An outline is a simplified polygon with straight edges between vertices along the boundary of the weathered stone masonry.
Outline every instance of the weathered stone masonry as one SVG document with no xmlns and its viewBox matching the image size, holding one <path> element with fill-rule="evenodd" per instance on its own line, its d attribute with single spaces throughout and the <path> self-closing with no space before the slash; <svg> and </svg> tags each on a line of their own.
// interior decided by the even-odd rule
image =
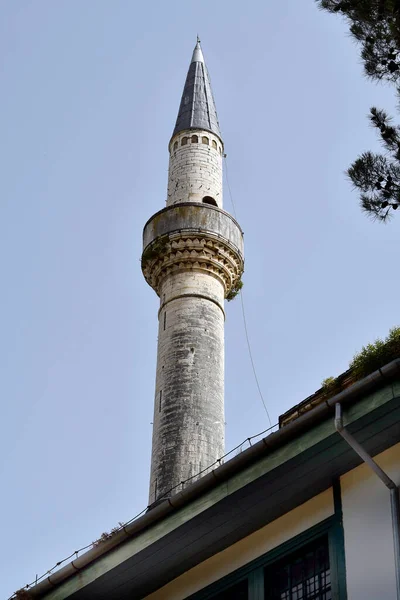
<svg viewBox="0 0 400 600">
<path fill-rule="evenodd" d="M 154 502 L 180 490 L 184 481 L 197 475 L 217 460 L 224 452 L 224 299 L 240 277 L 243 270 L 243 237 L 239 225 L 230 215 L 222 210 L 222 161 L 223 147 L 207 72 L 198 42 L 190 66 L 175 130 L 169 145 L 170 159 L 167 206 L 148 221 L 144 229 L 142 268 L 146 280 L 160 297 L 156 384 L 154 403 L 153 440 L 149 504 Z"/>
<path fill-rule="evenodd" d="M 202 202 L 204 197 L 209 197 L 214 200 L 217 206 L 222 208 L 223 204 L 222 195 L 222 158 L 223 146 L 221 141 L 214 135 L 207 131 L 196 130 L 196 132 L 186 131 L 173 137 L 170 143 L 170 155 L 167 205 L 183 202 Z"/>
</svg>

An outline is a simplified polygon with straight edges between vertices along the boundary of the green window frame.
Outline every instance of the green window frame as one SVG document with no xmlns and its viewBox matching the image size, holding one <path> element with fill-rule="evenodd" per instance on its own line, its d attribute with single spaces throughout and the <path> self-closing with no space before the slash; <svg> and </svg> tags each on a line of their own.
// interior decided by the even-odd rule
<svg viewBox="0 0 400 600">
<path fill-rule="evenodd" d="M 284 556 L 281 560 L 266 567 L 264 571 L 265 600 L 332 600 L 333 595 L 330 571 L 330 566 L 328 536 L 324 535 L 300 548 L 297 552 Z"/>
<path fill-rule="evenodd" d="M 248 600 L 264 600 L 264 573 L 267 568 L 294 554 L 311 543 L 325 537 L 328 541 L 329 557 L 332 591 L 332 600 L 347 600 L 344 545 L 341 498 L 339 481 L 333 484 L 334 515 L 324 520 L 307 530 L 287 541 L 251 562 L 187 598 L 186 600 L 219 600 L 219 596 L 224 600 L 229 598 L 229 589 L 246 579 L 248 580 Z"/>
</svg>

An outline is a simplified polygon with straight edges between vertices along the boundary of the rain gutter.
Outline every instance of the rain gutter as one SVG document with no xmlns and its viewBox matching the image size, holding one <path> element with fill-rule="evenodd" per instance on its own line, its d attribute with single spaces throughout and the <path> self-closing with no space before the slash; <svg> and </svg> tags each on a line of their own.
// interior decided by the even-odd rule
<svg viewBox="0 0 400 600">
<path fill-rule="evenodd" d="M 390 494 L 392 528 L 394 548 L 394 556 L 396 580 L 396 588 L 397 600 L 400 600 L 400 507 L 399 490 L 397 486 L 357 441 L 349 431 L 348 431 L 343 424 L 342 410 L 340 402 L 337 402 L 335 406 L 335 426 L 336 430 L 349 445 L 373 471 L 389 490 Z"/>
<path fill-rule="evenodd" d="M 350 386 L 338 394 L 326 400 L 287 425 L 275 432 L 262 439 L 251 447 L 205 475 L 185 489 L 162 502 L 150 510 L 146 514 L 124 527 L 109 539 L 90 550 L 28 590 L 34 599 L 42 597 L 70 577 L 74 575 L 108 552 L 121 544 L 190 502 L 243 469 L 250 464 L 293 439 L 316 424 L 331 416 L 336 404 L 350 404 L 367 393 L 372 391 L 389 380 L 400 376 L 400 357 Z"/>
</svg>

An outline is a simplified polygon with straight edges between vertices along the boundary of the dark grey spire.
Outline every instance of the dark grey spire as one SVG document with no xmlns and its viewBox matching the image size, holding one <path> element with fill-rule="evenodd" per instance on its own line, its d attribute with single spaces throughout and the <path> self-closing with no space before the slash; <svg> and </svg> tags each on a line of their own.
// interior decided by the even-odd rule
<svg viewBox="0 0 400 600">
<path fill-rule="evenodd" d="M 183 130 L 192 129 L 202 129 L 207 130 L 215 134 L 221 138 L 217 114 L 212 92 L 210 80 L 200 45 L 200 41 L 197 37 L 197 43 L 194 50 L 191 63 L 188 72 L 182 96 L 177 119 L 173 135 Z"/>
</svg>

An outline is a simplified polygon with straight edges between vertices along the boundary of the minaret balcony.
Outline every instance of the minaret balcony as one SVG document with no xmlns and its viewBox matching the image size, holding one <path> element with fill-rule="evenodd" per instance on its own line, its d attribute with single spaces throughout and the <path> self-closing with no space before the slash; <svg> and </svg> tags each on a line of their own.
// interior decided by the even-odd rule
<svg viewBox="0 0 400 600">
<path fill-rule="evenodd" d="M 142 268 L 145 279 L 159 295 L 161 281 L 171 273 L 178 270 L 191 270 L 206 271 L 223 283 L 226 297 L 239 280 L 243 271 L 243 233 L 238 223 L 230 214 L 212 205 L 197 203 L 180 203 L 163 209 L 151 217 L 144 227 L 143 240 Z"/>
</svg>

